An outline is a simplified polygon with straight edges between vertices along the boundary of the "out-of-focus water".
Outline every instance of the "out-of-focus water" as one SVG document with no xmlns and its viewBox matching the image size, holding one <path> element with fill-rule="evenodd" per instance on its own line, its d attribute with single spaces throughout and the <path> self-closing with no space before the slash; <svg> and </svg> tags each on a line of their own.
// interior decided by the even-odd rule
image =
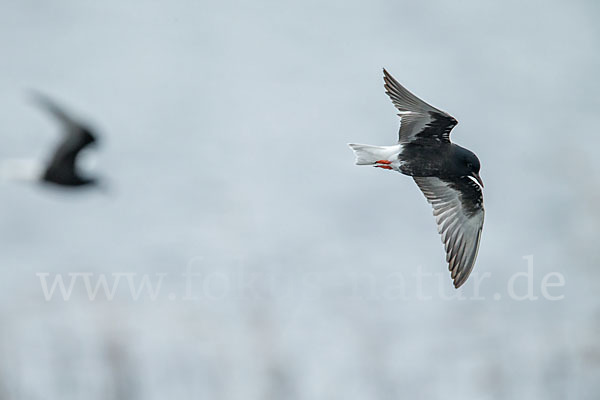
<svg viewBox="0 0 600 400">
<path fill-rule="evenodd" d="M 57 126 L 27 100 L 27 89 L 35 88 L 52 95 L 102 132 L 102 150 L 88 155 L 90 169 L 104 177 L 109 191 L 70 192 L 3 181 L 0 234 L 0 399 L 163 399 L 167 397 L 226 399 L 430 399 L 596 399 L 600 392 L 600 312 L 597 234 L 600 169 L 596 154 L 600 103 L 598 6 L 592 2 L 399 2 L 306 1 L 302 2 L 86 2 L 4 2 L 0 16 L 0 130 L 0 160 L 45 156 L 58 136 Z M 381 67 L 385 67 L 410 90 L 460 120 L 451 137 L 480 156 L 485 187 L 486 219 L 476 272 L 460 291 L 453 291 L 429 206 L 410 178 L 356 165 L 346 143 L 393 144 L 398 126 L 395 110 L 383 90 Z M 534 301 L 510 298 L 510 279 L 530 266 Z M 46 302 L 42 282 L 52 283 L 58 275 L 74 285 L 68 301 L 58 291 Z M 555 272 L 564 277 L 564 286 L 547 289 L 558 301 L 547 300 L 541 288 L 545 275 Z M 115 291 L 108 299 L 102 290 L 90 301 L 85 284 L 93 288 L 102 276 Z M 526 277 L 516 278 L 515 294 L 527 292 Z M 142 286 L 144 278 L 156 289 L 155 295 Z"/>
</svg>

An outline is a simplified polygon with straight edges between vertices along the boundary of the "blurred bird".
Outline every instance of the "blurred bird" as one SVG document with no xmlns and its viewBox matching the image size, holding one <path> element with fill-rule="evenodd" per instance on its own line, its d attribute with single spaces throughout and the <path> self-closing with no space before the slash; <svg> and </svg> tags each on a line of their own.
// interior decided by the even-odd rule
<svg viewBox="0 0 600 400">
<path fill-rule="evenodd" d="M 43 94 L 35 93 L 35 99 L 38 104 L 44 108 L 57 119 L 63 128 L 63 137 L 56 148 L 49 163 L 48 164 L 42 177 L 43 181 L 63 186 L 76 187 L 88 185 L 93 185 L 97 183 L 97 178 L 83 177 L 79 172 L 76 163 L 78 156 L 83 149 L 97 142 L 96 136 L 92 133 L 91 129 L 69 115 L 53 101 Z"/>
<path fill-rule="evenodd" d="M 97 178 L 83 176 L 77 166 L 77 159 L 82 150 L 97 142 L 96 136 L 90 128 L 71 116 L 48 97 L 35 91 L 33 97 L 36 103 L 51 114 L 60 124 L 63 130 L 63 135 L 47 163 L 42 164 L 35 160 L 5 160 L 2 164 L 2 178 L 10 180 L 35 180 L 70 188 L 96 186 L 98 182 Z"/>
<path fill-rule="evenodd" d="M 398 144 L 391 146 L 375 146 L 359 144 L 349 144 L 356 154 L 356 165 L 371 165 L 375 167 L 396 171 L 412 177 L 431 205 L 445 247 L 446 257 L 455 287 L 460 287 L 467 279 L 473 268 L 478 252 L 484 218 L 483 196 L 482 191 L 483 183 L 479 175 L 480 161 L 471 151 L 450 142 L 449 134 L 457 122 L 452 116 L 431 106 L 415 96 L 401 85 L 384 69 L 384 86 L 388 95 L 399 112 L 401 121 Z"/>
</svg>

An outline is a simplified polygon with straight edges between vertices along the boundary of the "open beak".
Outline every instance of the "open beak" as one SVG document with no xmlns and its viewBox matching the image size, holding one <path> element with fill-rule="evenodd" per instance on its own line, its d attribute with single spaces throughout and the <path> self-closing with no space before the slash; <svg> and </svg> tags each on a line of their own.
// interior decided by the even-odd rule
<svg viewBox="0 0 600 400">
<path fill-rule="evenodd" d="M 473 173 L 472 175 L 477 181 L 481 186 L 483 189 L 484 185 L 483 182 L 481 178 L 478 173 Z"/>
</svg>

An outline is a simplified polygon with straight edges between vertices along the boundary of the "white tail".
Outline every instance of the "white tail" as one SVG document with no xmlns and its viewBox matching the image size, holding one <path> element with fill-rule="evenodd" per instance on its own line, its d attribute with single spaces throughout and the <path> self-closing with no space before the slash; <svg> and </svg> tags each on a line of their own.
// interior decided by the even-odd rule
<svg viewBox="0 0 600 400">
<path fill-rule="evenodd" d="M 356 165 L 375 165 L 379 160 L 397 161 L 397 156 L 401 151 L 401 145 L 387 146 L 376 146 L 360 144 L 349 144 L 355 153 L 356 159 Z"/>
<path fill-rule="evenodd" d="M 36 181 L 40 179 L 43 172 L 43 165 L 36 160 L 30 159 L 6 159 L 1 161 L 0 162 L 0 181 L 6 182 L 9 181 Z"/>
</svg>

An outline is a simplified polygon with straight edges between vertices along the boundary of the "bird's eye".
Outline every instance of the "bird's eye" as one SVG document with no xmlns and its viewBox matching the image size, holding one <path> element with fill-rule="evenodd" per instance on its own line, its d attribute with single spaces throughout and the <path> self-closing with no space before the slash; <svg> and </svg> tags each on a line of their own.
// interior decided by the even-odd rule
<svg viewBox="0 0 600 400">
<path fill-rule="evenodd" d="M 469 162 L 468 164 L 467 162 L 467 166 L 470 170 L 471 169 L 473 168 L 473 164 Z"/>
</svg>

